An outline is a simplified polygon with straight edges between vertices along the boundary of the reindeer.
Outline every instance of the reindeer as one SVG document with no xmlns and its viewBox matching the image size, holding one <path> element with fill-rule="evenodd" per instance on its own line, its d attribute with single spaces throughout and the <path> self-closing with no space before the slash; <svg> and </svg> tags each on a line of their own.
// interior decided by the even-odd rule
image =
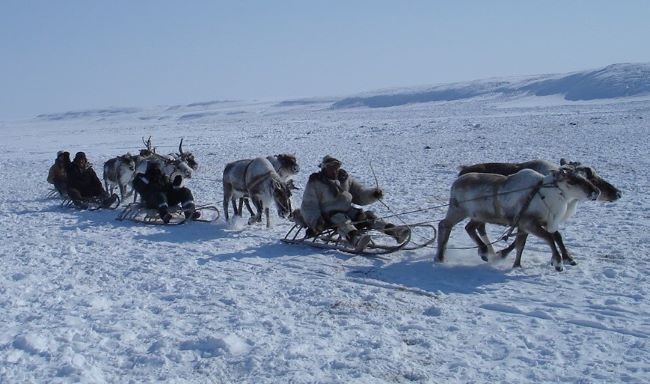
<svg viewBox="0 0 650 384">
<path fill-rule="evenodd" d="M 152 147 L 151 136 L 145 141 L 143 137 L 142 140 L 145 145 L 145 149 L 140 150 L 140 154 L 136 158 L 135 174 L 140 173 L 145 173 L 150 162 L 154 162 L 158 163 L 164 175 L 174 182 L 175 185 L 180 186 L 184 180 L 192 177 L 193 173 L 193 169 L 189 166 L 187 162 L 180 158 L 170 155 L 160 155 L 156 153 L 155 147 Z M 134 203 L 137 199 L 137 193 L 134 193 Z"/>
<path fill-rule="evenodd" d="M 562 221 L 572 200 L 596 200 L 600 192 L 593 184 L 575 172 L 565 169 L 550 172 L 547 176 L 529 169 L 524 169 L 510 176 L 482 173 L 469 173 L 461 176 L 452 184 L 448 211 L 445 218 L 438 225 L 438 240 L 436 260 L 440 262 L 444 261 L 444 253 L 453 226 L 466 218 L 471 218 L 471 223 L 489 223 L 516 227 L 518 231 L 516 240 L 517 254 L 513 267 L 521 267 L 521 256 L 528 234 L 532 234 L 546 241 L 552 252 L 552 263 L 557 271 L 563 271 L 562 258 L 556 247 L 553 235 Z M 479 247 L 484 246 L 482 240 L 476 237 L 474 231 L 466 230 Z"/>
<path fill-rule="evenodd" d="M 223 184 L 224 196 L 223 204 L 226 220 L 229 220 L 228 211 L 228 206 L 231 201 L 236 215 L 241 215 L 241 204 L 238 212 L 235 199 L 250 198 L 257 210 L 256 215 L 251 211 L 252 216 L 249 220 L 249 224 L 262 221 L 262 213 L 266 213 L 267 220 L 266 225 L 270 227 L 269 204 L 273 199 L 277 208 L 279 217 L 287 217 L 291 211 L 291 190 L 293 186 L 292 181 L 285 182 L 277 171 L 269 158 L 260 157 L 250 160 L 241 160 L 227 164 L 224 170 Z"/>
<path fill-rule="evenodd" d="M 127 194 L 127 187 L 132 181 L 135 174 L 136 164 L 136 158 L 129 153 L 110 159 L 104 163 L 103 171 L 103 175 L 106 191 L 111 195 L 116 185 L 119 187 L 121 199 L 123 200 Z"/>
<path fill-rule="evenodd" d="M 582 165 L 578 162 L 568 162 L 563 157 L 560 161 L 560 166 L 545 160 L 535 160 L 519 163 L 484 163 L 459 167 L 459 176 L 470 172 L 489 173 L 499 174 L 506 176 L 513 174 L 522 169 L 532 169 L 544 175 L 548 175 L 552 171 L 562 168 L 571 170 L 581 175 L 597 187 L 600 191 L 598 201 L 611 202 L 618 200 L 622 195 L 621 191 L 605 180 L 596 173 L 593 168 Z M 484 223 L 469 222 L 465 230 L 477 232 L 475 236 L 481 239 L 485 246 L 479 246 L 479 255 L 484 261 L 488 261 L 488 256 L 495 255 L 504 258 L 516 247 L 515 242 L 495 253 L 487 234 Z M 563 260 L 567 262 L 572 266 L 577 264 L 566 248 L 564 244 L 562 236 L 558 231 L 553 234 L 556 243 L 562 255 Z M 578 200 L 572 200 L 569 204 L 564 220 L 565 221 L 574 215 L 577 208 Z"/>
<path fill-rule="evenodd" d="M 228 205 L 231 200 L 235 215 L 242 216 L 243 204 L 246 203 L 246 206 L 251 216 L 255 215 L 248 201 L 248 196 L 245 181 L 250 171 L 254 176 L 258 170 L 251 166 L 255 160 L 259 161 L 258 159 L 246 159 L 228 163 L 225 168 L 223 174 L 224 205 L 225 219 L 229 220 Z M 269 156 L 265 158 L 272 166 L 273 170 L 277 173 L 281 180 L 291 189 L 297 189 L 294 185 L 290 178 L 299 172 L 300 169 L 295 156 L 290 154 L 278 154 L 280 155 Z M 239 201 L 239 206 L 237 206 L 237 198 Z"/>
<path fill-rule="evenodd" d="M 198 170 L 198 164 L 195 159 L 194 155 L 190 152 L 184 152 L 182 148 L 183 141 L 182 137 L 179 146 L 179 152 L 170 154 L 169 156 L 173 157 L 186 163 L 191 169 L 195 171 Z"/>
</svg>

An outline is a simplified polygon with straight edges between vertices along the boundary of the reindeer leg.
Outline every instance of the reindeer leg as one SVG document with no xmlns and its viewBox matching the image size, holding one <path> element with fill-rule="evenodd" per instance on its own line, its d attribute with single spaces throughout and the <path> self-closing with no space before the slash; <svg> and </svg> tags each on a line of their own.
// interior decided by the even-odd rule
<svg viewBox="0 0 650 384">
<path fill-rule="evenodd" d="M 235 208 L 237 212 L 237 215 L 241 217 L 242 215 L 243 217 L 243 204 L 245 200 L 245 198 L 239 198 L 239 202 L 238 207 Z M 251 215 L 252 217 L 252 212 Z"/>
<path fill-rule="evenodd" d="M 119 185 L 121 200 L 124 200 L 126 190 L 126 186 L 122 184 L 119 184 Z M 108 193 L 112 195 L 112 191 Z"/>
<path fill-rule="evenodd" d="M 252 209 L 248 200 L 249 199 L 244 200 L 245 203 L 248 211 L 249 211 L 250 215 L 253 216 L 254 214 L 253 210 Z"/>
<path fill-rule="evenodd" d="M 435 260 L 437 262 L 444 262 L 444 255 L 446 247 L 453 225 L 449 223 L 447 219 L 444 219 L 439 222 L 438 227 L 438 231 L 437 252 Z"/>
<path fill-rule="evenodd" d="M 553 234 L 548 232 L 538 224 L 531 223 L 526 226 L 526 231 L 542 239 L 548 244 L 551 249 L 552 253 L 552 264 L 558 272 L 563 271 L 564 267 L 563 266 L 562 258 L 555 244 L 555 240 Z"/>
<path fill-rule="evenodd" d="M 255 207 L 256 207 L 257 213 L 249 219 L 248 223 L 251 224 L 258 222 L 261 222 L 262 218 L 263 210 L 263 204 L 261 200 L 251 196 L 252 201 Z"/>
<path fill-rule="evenodd" d="M 505 248 L 496 252 L 496 255 L 502 258 L 506 258 L 512 250 L 514 250 L 516 246 L 516 241 L 513 241 L 512 243 Z"/>
<path fill-rule="evenodd" d="M 554 239 L 562 255 L 562 259 L 570 265 L 574 266 L 578 264 L 577 263 L 573 258 L 566 247 L 565 247 L 562 236 L 559 231 L 557 231 L 553 233 L 553 235 Z"/>
<path fill-rule="evenodd" d="M 496 254 L 492 245 L 492 243 L 489 239 L 487 235 L 486 229 L 486 225 L 485 223 L 481 223 L 481 224 L 477 226 L 477 232 L 479 236 L 482 241 L 487 247 L 488 251 L 488 255 L 496 255 Z"/>
<path fill-rule="evenodd" d="M 522 231 L 518 232 L 515 241 L 511 244 L 516 245 L 517 251 L 515 261 L 513 265 L 513 268 L 520 268 L 521 266 L 521 258 L 526 242 L 528 235 L 528 234 Z"/>
<path fill-rule="evenodd" d="M 266 227 L 269 228 L 270 228 L 270 219 L 269 208 L 267 207 L 263 209 L 266 216 Z"/>
<path fill-rule="evenodd" d="M 229 216 L 228 205 L 232 198 L 232 188 L 229 183 L 225 182 L 223 184 L 223 200 L 222 205 L 223 203 L 224 217 L 226 222 L 230 221 L 229 220 Z M 235 216 L 236 214 L 236 206 L 235 208 Z"/>
<path fill-rule="evenodd" d="M 478 249 L 478 253 L 482 260 L 488 262 L 488 256 L 494 255 L 494 250 L 489 248 L 484 239 L 476 232 L 480 232 L 480 227 L 483 227 L 483 232 L 485 224 L 471 220 L 470 220 L 465 227 L 466 231 L 470 237 L 476 244 Z"/>
</svg>

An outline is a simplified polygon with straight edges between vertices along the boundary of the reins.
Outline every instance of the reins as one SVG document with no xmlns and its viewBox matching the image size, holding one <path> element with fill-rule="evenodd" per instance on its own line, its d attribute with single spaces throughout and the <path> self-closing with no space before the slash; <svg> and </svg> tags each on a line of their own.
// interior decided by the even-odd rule
<svg viewBox="0 0 650 384">
<path fill-rule="evenodd" d="M 542 188 L 555 187 L 554 183 L 549 184 L 545 184 L 537 185 L 530 187 L 522 188 L 494 194 L 481 196 L 474 198 L 461 201 L 457 201 L 458 204 L 479 200 L 487 198 L 494 196 L 500 196 L 523 191 L 536 189 L 536 193 Z M 389 209 L 391 215 L 382 216 L 381 219 L 396 217 L 400 215 L 404 215 L 409 214 L 428 211 L 441 208 L 447 207 L 451 204 L 448 203 L 427 207 L 413 210 L 396 213 Z M 534 197 L 534 193 L 531 193 L 530 200 Z M 530 201 L 527 201 L 526 208 L 530 203 Z M 383 206 L 386 204 L 382 202 Z"/>
</svg>

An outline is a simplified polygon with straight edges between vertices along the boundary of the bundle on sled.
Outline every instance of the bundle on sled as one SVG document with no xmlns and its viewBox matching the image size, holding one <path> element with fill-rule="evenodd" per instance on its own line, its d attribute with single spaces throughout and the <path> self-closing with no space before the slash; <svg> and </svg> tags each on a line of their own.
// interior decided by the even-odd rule
<svg viewBox="0 0 650 384">
<path fill-rule="evenodd" d="M 145 204 L 141 202 L 137 202 L 129 204 L 125 207 L 117 218 L 118 221 L 129 220 L 146 224 L 171 225 L 176 225 L 185 223 L 189 221 L 207 222 L 208 223 L 216 221 L 219 217 L 219 212 L 216 206 L 210 205 L 196 206 L 191 212 L 185 211 L 179 206 L 171 206 L 167 211 L 168 216 L 162 217 L 158 209 L 147 208 Z"/>
<path fill-rule="evenodd" d="M 436 240 L 436 230 L 433 225 L 424 223 L 407 224 L 395 226 L 391 224 L 375 225 L 383 222 L 371 216 L 365 221 L 358 221 L 354 222 L 356 229 L 353 234 L 349 233 L 345 235 L 333 224 L 326 225 L 322 231 L 315 232 L 306 225 L 298 209 L 292 213 L 293 225 L 282 240 L 284 243 L 305 245 L 318 248 L 336 250 L 347 253 L 367 256 L 387 254 L 402 250 L 414 250 L 431 245 Z"/>
</svg>

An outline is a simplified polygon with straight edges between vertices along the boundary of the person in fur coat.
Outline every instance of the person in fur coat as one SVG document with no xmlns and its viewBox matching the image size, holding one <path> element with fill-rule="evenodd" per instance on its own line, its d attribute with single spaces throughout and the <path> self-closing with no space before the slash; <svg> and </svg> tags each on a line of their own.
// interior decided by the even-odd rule
<svg viewBox="0 0 650 384">
<path fill-rule="evenodd" d="M 331 227 L 336 227 L 340 235 L 344 237 L 358 252 L 362 251 L 370 241 L 369 235 L 360 233 L 358 229 L 371 228 L 379 230 L 395 238 L 398 243 L 402 242 L 410 235 L 408 227 L 399 227 L 385 222 L 377 218 L 372 211 L 365 211 L 354 206 L 362 206 L 370 204 L 382 198 L 384 192 L 379 188 L 366 188 L 349 175 L 341 166 L 341 161 L 328 155 L 322 159 L 319 172 L 313 173 L 310 177 L 304 191 L 300 212 L 300 216 L 308 228 L 308 236 L 314 236 L 326 228 Z"/>
<path fill-rule="evenodd" d="M 61 196 L 67 195 L 67 170 L 71 163 L 70 156 L 69 152 L 61 150 L 57 153 L 57 157 L 54 164 L 50 167 L 47 179 L 48 183 L 53 184 L 55 188 Z"/>
<path fill-rule="evenodd" d="M 187 220 L 197 220 L 200 216 L 200 212 L 196 210 L 192 193 L 188 188 L 182 186 L 182 177 L 178 174 L 172 182 L 164 175 L 158 163 L 154 162 L 149 162 L 145 173 L 138 173 L 133 180 L 133 187 L 141 196 L 142 200 L 147 208 L 153 209 L 157 209 L 161 219 L 165 224 L 169 223 L 172 217 L 169 208 L 180 205 Z"/>
<path fill-rule="evenodd" d="M 105 191 L 100 181 L 88 160 L 84 152 L 77 152 L 74 159 L 67 169 L 67 192 L 69 197 L 77 208 L 82 209 L 89 209 L 89 200 L 95 200 L 99 202 L 101 207 L 106 208 L 110 207 L 118 198 L 117 194 L 110 195 Z"/>
</svg>

